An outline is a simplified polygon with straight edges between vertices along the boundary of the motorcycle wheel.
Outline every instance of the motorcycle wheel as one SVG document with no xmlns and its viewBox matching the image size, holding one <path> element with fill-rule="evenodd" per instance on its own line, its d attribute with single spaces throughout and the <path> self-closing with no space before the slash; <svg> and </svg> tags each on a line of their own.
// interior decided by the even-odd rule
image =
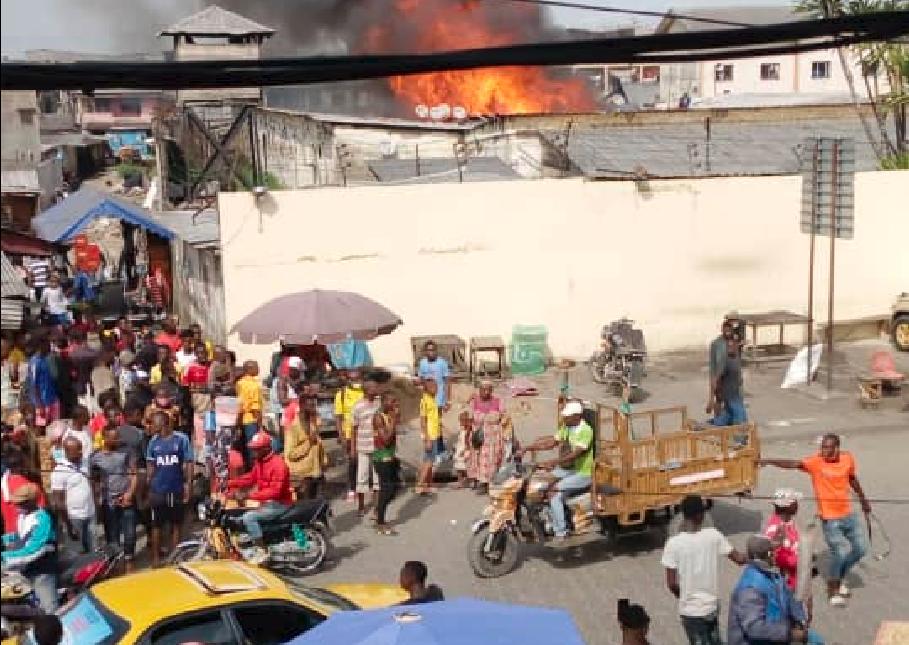
<svg viewBox="0 0 909 645">
<path fill-rule="evenodd" d="M 514 535 L 508 530 L 503 531 L 504 539 L 502 549 L 498 558 L 490 558 L 488 554 L 484 552 L 484 546 L 489 535 L 488 529 L 484 528 L 472 536 L 468 544 L 468 558 L 475 575 L 481 578 L 495 578 L 503 576 L 514 570 L 519 562 L 520 552 L 520 546 Z"/>
<path fill-rule="evenodd" d="M 318 570 L 327 558 L 331 550 L 331 546 L 327 527 L 317 522 L 303 528 L 310 548 L 298 558 L 291 561 L 286 561 L 274 568 L 279 568 L 289 574 L 297 576 L 310 574 Z"/>
<path fill-rule="evenodd" d="M 607 382 L 603 373 L 603 368 L 600 360 L 598 356 L 595 354 L 589 359 L 588 364 L 593 381 L 599 384 L 606 384 Z"/>
</svg>

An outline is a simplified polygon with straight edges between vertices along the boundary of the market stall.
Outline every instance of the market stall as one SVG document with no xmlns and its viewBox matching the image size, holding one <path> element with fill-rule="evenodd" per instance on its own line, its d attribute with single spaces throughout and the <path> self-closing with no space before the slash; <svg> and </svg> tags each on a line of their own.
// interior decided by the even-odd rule
<svg viewBox="0 0 909 645">
<path fill-rule="evenodd" d="M 111 320 L 125 314 L 138 321 L 163 314 L 169 306 L 169 295 L 172 291 L 170 242 L 176 234 L 156 220 L 151 212 L 134 203 L 120 197 L 84 187 L 33 219 L 32 225 L 37 237 L 47 241 L 69 246 L 70 263 L 74 268 L 73 284 L 76 301 L 89 303 L 98 317 L 104 320 Z"/>
</svg>

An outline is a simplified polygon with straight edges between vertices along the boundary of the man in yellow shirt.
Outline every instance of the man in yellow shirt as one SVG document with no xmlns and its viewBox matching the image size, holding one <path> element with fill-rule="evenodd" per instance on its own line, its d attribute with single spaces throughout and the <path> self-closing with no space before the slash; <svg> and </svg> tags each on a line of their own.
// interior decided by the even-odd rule
<svg viewBox="0 0 909 645">
<path fill-rule="evenodd" d="M 263 401 L 261 384 L 259 378 L 259 367 L 256 361 L 249 360 L 244 363 L 244 376 L 239 379 L 236 384 L 236 391 L 239 402 L 240 424 L 243 429 L 245 440 L 244 444 L 248 444 L 259 428 L 262 419 Z"/>
<path fill-rule="evenodd" d="M 421 495 L 430 495 L 433 481 L 433 464 L 441 452 L 441 424 L 440 413 L 436 397 L 438 385 L 434 379 L 428 378 L 422 381 L 423 393 L 420 402 L 421 436 L 424 448 L 424 456 L 417 482 L 417 493 Z"/>
<path fill-rule="evenodd" d="M 334 404 L 334 411 L 338 430 L 345 445 L 345 454 L 349 456 L 352 454 L 350 443 L 352 435 L 354 405 L 364 397 L 363 389 L 359 370 L 352 369 L 347 372 L 347 384 L 336 393 Z M 348 483 L 349 487 L 348 500 L 352 501 L 356 499 L 357 464 L 355 459 L 348 457 Z"/>
</svg>

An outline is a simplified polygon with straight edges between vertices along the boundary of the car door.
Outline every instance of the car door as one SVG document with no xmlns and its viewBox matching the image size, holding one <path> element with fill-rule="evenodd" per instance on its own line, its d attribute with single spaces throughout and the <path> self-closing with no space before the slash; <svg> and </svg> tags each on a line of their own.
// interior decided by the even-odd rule
<svg viewBox="0 0 909 645">
<path fill-rule="evenodd" d="M 255 601 L 233 605 L 229 609 L 237 632 L 241 637 L 241 645 L 277 645 L 285 643 L 314 627 L 326 619 L 316 611 L 288 602 L 276 601 Z"/>
<path fill-rule="evenodd" d="M 182 645 L 186 643 L 204 643 L 208 645 L 239 645 L 230 617 L 224 609 L 210 609 L 181 615 L 178 617 L 161 621 L 149 630 L 140 641 L 143 645 Z"/>
</svg>

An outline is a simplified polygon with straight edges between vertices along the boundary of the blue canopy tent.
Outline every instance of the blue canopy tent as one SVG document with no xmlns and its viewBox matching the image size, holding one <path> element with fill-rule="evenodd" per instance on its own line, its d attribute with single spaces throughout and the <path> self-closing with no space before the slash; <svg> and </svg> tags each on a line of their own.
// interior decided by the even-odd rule
<svg viewBox="0 0 909 645">
<path fill-rule="evenodd" d="M 118 218 L 123 221 L 140 227 L 169 241 L 175 237 L 175 233 L 155 220 L 151 212 L 125 199 L 89 188 L 83 187 L 60 202 L 32 219 L 32 225 L 37 237 L 52 242 L 68 242 L 86 228 L 91 222 L 100 217 Z"/>
<path fill-rule="evenodd" d="M 583 645 L 583 640 L 570 614 L 562 609 L 532 607 L 486 601 L 470 598 L 458 598 L 453 600 L 361 611 L 342 611 L 334 613 L 324 622 L 290 641 L 288 645 Z"/>
</svg>

